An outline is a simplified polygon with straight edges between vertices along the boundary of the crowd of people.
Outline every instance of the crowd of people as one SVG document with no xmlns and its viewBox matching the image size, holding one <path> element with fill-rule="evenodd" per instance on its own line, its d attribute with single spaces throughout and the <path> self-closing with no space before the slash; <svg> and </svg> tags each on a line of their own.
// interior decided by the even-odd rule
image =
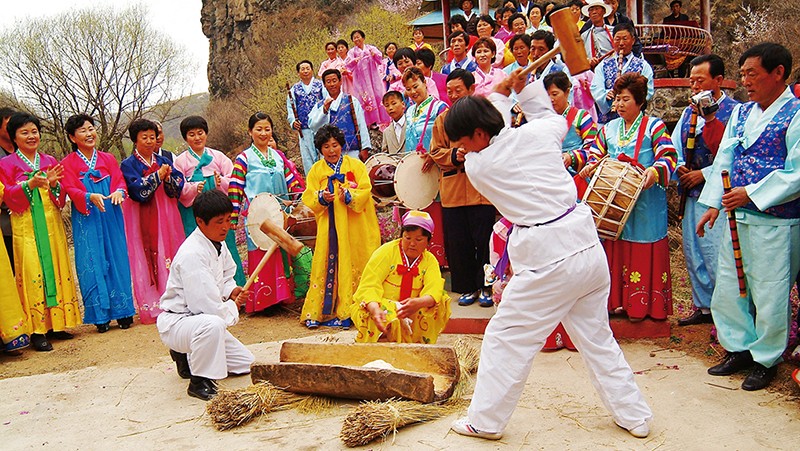
<svg viewBox="0 0 800 451">
<path fill-rule="evenodd" d="M 800 217 L 798 163 L 800 148 L 800 102 L 787 87 L 793 57 L 782 45 L 767 43 L 752 47 L 739 58 L 739 71 L 750 102 L 740 104 L 721 91 L 726 69 L 719 55 L 701 55 L 690 61 L 691 94 L 706 98 L 685 108 L 672 134 L 659 118 L 644 113 L 654 91 L 654 76 L 631 21 L 617 11 L 618 0 L 574 0 L 567 5 L 581 33 L 592 72 L 575 77 L 558 55 L 524 72 L 557 44 L 548 20 L 558 5 L 507 1 L 491 16 L 474 13 L 472 0 L 459 2 L 464 14 L 452 17 L 441 72 L 434 71 L 437 57 L 419 28 L 404 47 L 390 41 L 380 50 L 358 29 L 346 40 L 324 44 L 328 58 L 318 66 L 306 59 L 295 64 L 299 81 L 290 88 L 286 104 L 288 124 L 297 132 L 301 161 L 295 163 L 276 147 L 272 116 L 256 111 L 246 124 L 252 144 L 233 159 L 207 145 L 209 126 L 202 116 L 184 117 L 179 129 L 189 148 L 177 157 L 161 148 L 165 136 L 160 123 L 138 118 L 128 125 L 133 154 L 121 162 L 99 148 L 95 119 L 82 113 L 71 116 L 64 127 L 74 150 L 60 162 L 39 150 L 41 123 L 36 117 L 2 107 L 0 190 L 6 255 L 0 255 L 0 278 L 4 287 L 0 300 L 0 331 L 6 354 L 31 346 L 38 351 L 52 351 L 51 341 L 73 338 L 68 330 L 87 322 L 105 334 L 114 322 L 122 329 L 130 328 L 137 313 L 141 324 L 155 323 L 192 395 L 207 400 L 217 392 L 213 380 L 246 371 L 254 356 L 224 329 L 237 322 L 240 307 L 249 314 L 304 297 L 300 323 L 307 328 L 357 328 L 357 342 L 435 343 L 452 312 L 440 269 L 447 267 L 458 305 L 500 306 L 486 333 L 475 396 L 468 417 L 452 426 L 458 433 L 498 439 L 510 416 L 536 353 L 549 345 L 554 333 L 581 351 L 598 391 L 619 425 L 637 437 L 647 436 L 650 412 L 608 327 L 608 314 L 625 315 L 630 321 L 665 320 L 673 311 L 667 220 L 667 185 L 676 180 L 687 201 L 683 216 L 683 247 L 696 310 L 678 324 L 714 323 L 726 357 L 708 373 L 723 376 L 750 369 L 741 387 L 754 391 L 769 386 L 788 342 L 791 320 L 789 294 L 800 268 Z M 421 171 L 440 170 L 439 197 L 425 210 L 395 211 L 400 237 L 381 236 L 366 160 L 378 150 L 391 155 L 417 154 L 425 160 Z M 605 158 L 627 163 L 641 171 L 642 190 L 618 239 L 599 241 L 587 205 L 581 201 L 592 173 Z M 281 250 L 266 258 L 247 226 L 249 208 L 266 192 L 288 213 L 300 200 L 316 217 L 315 249 L 294 257 Z M 61 211 L 68 197 L 72 204 L 71 222 L 77 275 L 73 273 Z M 248 269 L 243 269 L 233 230 L 246 227 Z M 734 239 L 717 220 L 721 207 L 733 215 L 739 234 Z M 381 144 L 371 142 L 370 128 L 382 131 Z M 723 172 L 729 172 L 732 189 L 723 189 Z M 680 1 L 675 1 L 672 15 L 680 19 Z M 734 259 L 733 240 L 741 247 L 740 258 Z M 740 297 L 738 278 L 748 287 Z M 257 273 L 245 290 L 245 276 Z M 445 252 L 430 252 L 439 243 Z"/>
</svg>

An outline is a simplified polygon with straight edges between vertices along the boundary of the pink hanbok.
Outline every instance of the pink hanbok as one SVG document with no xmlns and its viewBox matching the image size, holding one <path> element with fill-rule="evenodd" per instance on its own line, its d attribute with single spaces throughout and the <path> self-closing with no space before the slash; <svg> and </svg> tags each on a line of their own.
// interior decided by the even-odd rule
<svg viewBox="0 0 800 451">
<path fill-rule="evenodd" d="M 499 83 L 503 81 L 506 76 L 502 69 L 499 69 L 495 67 L 491 67 L 489 73 L 483 72 L 480 67 L 473 72 L 475 80 L 474 88 L 474 95 L 479 96 L 486 97 L 494 91 L 494 87 Z"/>
<path fill-rule="evenodd" d="M 341 89 L 345 94 L 352 95 L 352 74 L 347 70 L 344 60 L 337 56 L 335 59 L 327 59 L 321 63 L 318 73 L 319 78 L 324 82 L 322 79 L 322 74 L 329 69 L 337 69 L 342 75 L 342 85 Z"/>
<path fill-rule="evenodd" d="M 378 124 L 388 124 L 391 120 L 382 105 L 382 98 L 386 91 L 382 80 L 381 69 L 383 62 L 382 53 L 374 46 L 366 44 L 361 49 L 357 46 L 350 49 L 345 60 L 345 66 L 353 73 L 353 90 L 350 94 L 356 97 L 363 108 L 367 125 Z"/>
<path fill-rule="evenodd" d="M 184 184 L 184 175 L 173 167 L 171 174 L 165 180 L 161 180 L 156 170 L 163 164 L 173 165 L 168 159 L 159 155 L 152 155 L 152 162 L 146 162 L 135 150 L 133 155 L 123 161 L 120 166 L 126 183 L 130 200 L 123 203 L 123 212 L 133 284 L 134 297 L 138 308 L 140 320 L 143 324 L 153 324 L 160 313 L 159 304 L 161 296 L 165 290 L 171 261 L 185 238 L 177 201 Z"/>
</svg>

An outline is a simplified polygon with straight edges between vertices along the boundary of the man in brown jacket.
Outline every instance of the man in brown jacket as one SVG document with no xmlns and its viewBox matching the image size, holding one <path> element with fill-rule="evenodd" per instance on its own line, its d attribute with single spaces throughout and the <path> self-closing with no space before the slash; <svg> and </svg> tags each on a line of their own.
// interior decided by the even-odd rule
<svg viewBox="0 0 800 451">
<path fill-rule="evenodd" d="M 440 194 L 442 207 L 445 247 L 451 274 L 452 291 L 460 293 L 459 305 L 472 305 L 477 299 L 482 307 L 491 307 L 493 303 L 490 288 L 484 286 L 483 266 L 489 262 L 489 241 L 495 219 L 495 207 L 472 186 L 464 170 L 464 150 L 456 143 L 450 143 L 444 129 L 446 111 L 438 116 L 434 124 L 431 145 L 431 156 L 442 172 L 440 183 Z M 469 71 L 462 69 L 455 69 L 447 77 L 447 94 L 451 103 L 474 92 L 474 76 Z"/>
</svg>

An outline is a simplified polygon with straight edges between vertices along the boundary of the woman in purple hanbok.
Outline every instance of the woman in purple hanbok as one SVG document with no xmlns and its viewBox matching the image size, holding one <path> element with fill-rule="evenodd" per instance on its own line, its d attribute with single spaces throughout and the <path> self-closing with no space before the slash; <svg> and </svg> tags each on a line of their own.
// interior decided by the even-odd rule
<svg viewBox="0 0 800 451">
<path fill-rule="evenodd" d="M 365 34 L 360 30 L 356 30 L 351 33 L 351 39 L 355 46 L 348 51 L 345 61 L 346 67 L 353 75 L 352 95 L 358 99 L 363 108 L 367 125 L 371 126 L 375 124 L 379 125 L 390 123 L 390 118 L 382 106 L 382 98 L 386 91 L 381 72 L 383 61 L 383 55 L 377 48 L 364 42 Z"/>
</svg>

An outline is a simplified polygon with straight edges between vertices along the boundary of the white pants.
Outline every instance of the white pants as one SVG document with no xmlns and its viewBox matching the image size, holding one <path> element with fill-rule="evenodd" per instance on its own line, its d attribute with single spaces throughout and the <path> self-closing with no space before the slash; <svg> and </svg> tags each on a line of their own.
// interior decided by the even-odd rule
<svg viewBox="0 0 800 451">
<path fill-rule="evenodd" d="M 477 429 L 489 432 L 502 432 L 507 425 L 525 386 L 535 356 L 542 348 L 548 336 L 561 321 L 589 371 L 590 379 L 605 406 L 611 413 L 615 422 L 627 429 L 635 427 L 652 417 L 652 413 L 634 380 L 632 372 L 611 332 L 606 309 L 610 285 L 609 272 L 603 247 L 599 243 L 563 260 L 536 270 L 520 271 L 510 279 L 496 313 L 487 326 L 482 346 L 476 386 L 468 412 L 469 421 Z"/>
<path fill-rule="evenodd" d="M 217 316 L 204 314 L 189 316 L 185 316 L 176 322 L 166 331 L 160 334 L 163 343 L 171 349 L 182 353 L 186 353 L 192 375 L 216 380 L 224 379 L 229 373 L 236 374 L 246 374 L 250 372 L 250 366 L 254 361 L 254 356 L 241 342 L 228 332 L 224 321 Z M 159 315 L 177 315 L 169 312 L 163 312 Z"/>
</svg>

